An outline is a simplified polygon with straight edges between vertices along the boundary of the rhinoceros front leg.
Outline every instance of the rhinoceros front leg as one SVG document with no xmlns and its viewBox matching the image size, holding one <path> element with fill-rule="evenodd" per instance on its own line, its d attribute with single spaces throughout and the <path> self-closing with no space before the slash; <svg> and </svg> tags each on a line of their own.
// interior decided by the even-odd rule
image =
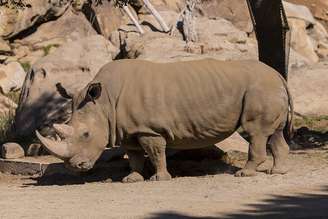
<svg viewBox="0 0 328 219">
<path fill-rule="evenodd" d="M 170 180 L 172 176 L 168 173 L 166 163 L 166 154 L 165 156 L 166 141 L 164 137 L 158 136 L 141 135 L 140 137 L 139 135 L 139 142 L 140 144 L 144 149 L 147 153 L 151 161 L 155 168 L 156 173 L 149 179 L 152 181 L 159 181 Z"/>
<path fill-rule="evenodd" d="M 266 145 L 268 137 L 266 137 L 260 134 L 256 134 L 258 135 L 253 135 L 251 138 L 251 143 L 249 149 L 248 161 L 247 162 L 245 166 L 242 170 L 236 172 L 235 176 L 239 177 L 254 176 L 256 175 L 256 170 L 258 166 L 264 162 L 265 162 L 266 158 Z"/>
<path fill-rule="evenodd" d="M 131 150 L 127 149 L 126 152 L 129 158 L 129 162 L 131 170 L 131 173 L 122 180 L 123 183 L 132 183 L 142 181 L 144 181 L 144 177 L 142 175 L 142 170 L 143 172 L 145 158 L 144 157 L 144 151 L 142 150 Z"/>
</svg>

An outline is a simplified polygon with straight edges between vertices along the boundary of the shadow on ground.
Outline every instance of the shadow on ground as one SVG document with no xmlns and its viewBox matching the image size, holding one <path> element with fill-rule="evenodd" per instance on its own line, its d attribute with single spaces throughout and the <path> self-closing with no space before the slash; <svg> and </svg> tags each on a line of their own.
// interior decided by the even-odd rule
<svg viewBox="0 0 328 219">
<path fill-rule="evenodd" d="M 147 219 L 173 219 L 177 218 L 188 219 L 215 219 L 213 218 L 222 219 L 279 219 L 277 218 L 284 219 L 286 218 L 291 219 L 328 219 L 328 186 L 323 188 L 320 194 L 301 194 L 293 196 L 272 196 L 271 198 L 262 200 L 259 204 L 247 204 L 246 206 L 248 210 L 241 211 L 237 213 L 227 214 L 220 217 L 197 217 L 189 216 L 182 214 L 174 212 L 169 212 L 155 213 Z"/>
<path fill-rule="evenodd" d="M 307 149 L 320 148 L 328 144 L 328 132 L 322 132 L 314 130 L 312 130 L 306 127 L 302 127 L 298 129 L 297 129 L 295 133 L 294 132 L 293 143 L 295 143 L 291 145 L 291 149 Z"/>
<path fill-rule="evenodd" d="M 194 150 L 179 152 L 173 155 L 168 158 L 168 170 L 173 177 L 196 176 L 203 176 L 224 173 L 232 174 L 239 169 L 238 167 L 228 164 L 222 159 L 224 155 L 221 150 L 215 147 L 211 147 L 207 150 Z M 47 172 L 41 177 L 31 177 L 27 179 L 30 181 L 22 186 L 39 186 L 62 185 L 67 185 L 82 184 L 96 182 L 120 182 L 125 176 L 129 174 L 130 169 L 127 159 L 122 158 L 120 159 L 112 160 L 109 162 L 102 162 L 97 164 L 95 168 L 88 172 L 84 173 L 75 173 L 71 172 L 59 173 L 48 175 Z M 154 168 L 147 157 L 143 174 L 145 179 L 149 179 L 152 174 L 154 174 Z M 247 159 L 244 157 L 240 159 Z M 33 183 L 30 183 L 31 179 Z"/>
</svg>

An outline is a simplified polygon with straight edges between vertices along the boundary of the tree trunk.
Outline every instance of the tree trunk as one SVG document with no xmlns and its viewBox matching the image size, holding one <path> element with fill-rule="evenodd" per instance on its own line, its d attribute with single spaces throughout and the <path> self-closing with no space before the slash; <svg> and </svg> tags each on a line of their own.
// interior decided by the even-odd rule
<svg viewBox="0 0 328 219">
<path fill-rule="evenodd" d="M 290 35 L 289 28 L 283 5 L 281 0 L 247 0 L 255 30 L 258 43 L 259 56 L 259 60 L 274 68 L 287 80 L 288 76 L 289 48 L 290 39 Z"/>
<path fill-rule="evenodd" d="M 123 9 L 127 14 L 131 20 L 135 25 L 138 30 L 141 34 L 144 34 L 144 31 L 140 25 L 138 21 L 133 15 L 127 5 L 125 5 L 124 4 Z"/>
<path fill-rule="evenodd" d="M 166 23 L 159 13 L 158 12 L 152 5 L 149 0 L 143 0 L 143 1 L 145 5 L 149 10 L 155 18 L 162 28 L 164 32 L 169 32 L 170 30 Z"/>
<path fill-rule="evenodd" d="M 187 44 L 191 42 L 196 42 L 198 41 L 198 37 L 196 29 L 195 16 L 195 10 L 198 4 L 200 4 L 200 0 L 187 0 L 186 3 L 186 7 L 182 15 L 183 31 L 185 39 L 185 40 L 187 43 Z"/>
</svg>

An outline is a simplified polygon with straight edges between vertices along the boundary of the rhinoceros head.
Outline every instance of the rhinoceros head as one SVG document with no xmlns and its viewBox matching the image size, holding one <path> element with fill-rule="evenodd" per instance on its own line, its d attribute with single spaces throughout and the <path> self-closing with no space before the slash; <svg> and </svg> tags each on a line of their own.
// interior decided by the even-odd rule
<svg viewBox="0 0 328 219">
<path fill-rule="evenodd" d="M 37 131 L 36 132 L 37 136 L 44 146 L 54 155 L 64 160 L 66 164 L 77 171 L 86 171 L 92 168 L 110 140 L 110 123 L 108 118 L 109 114 L 108 99 L 106 92 L 102 92 L 102 88 L 101 83 L 91 83 L 84 88 L 79 94 L 73 97 L 73 111 L 71 119 L 68 124 L 54 124 L 53 127 L 57 134 L 56 140 L 54 140 L 44 137 Z"/>
</svg>

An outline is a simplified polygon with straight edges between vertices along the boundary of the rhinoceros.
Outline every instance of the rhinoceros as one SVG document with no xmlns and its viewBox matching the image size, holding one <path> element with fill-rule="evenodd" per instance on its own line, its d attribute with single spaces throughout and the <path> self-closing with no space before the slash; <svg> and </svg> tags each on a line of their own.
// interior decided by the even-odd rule
<svg viewBox="0 0 328 219">
<path fill-rule="evenodd" d="M 271 148 L 274 160 L 273 167 L 268 171 L 272 174 L 283 174 L 287 173 L 286 161 L 288 157 L 289 148 L 284 138 L 283 131 L 286 124 L 292 130 L 292 100 L 285 81 L 277 72 L 265 64 L 255 61 L 220 61 L 212 59 L 170 63 L 156 63 L 139 60 L 119 60 L 106 64 L 89 84 L 80 93 L 71 95 L 73 100 L 73 111 L 71 121 L 67 124 L 53 124 L 59 138 L 55 140 L 44 137 L 40 133 L 36 132 L 38 138 L 49 151 L 63 160 L 72 168 L 78 171 L 86 171 L 92 168 L 106 146 L 120 145 L 126 149 L 131 169 L 131 173 L 123 179 L 123 182 L 130 182 L 143 181 L 142 171 L 146 152 L 155 168 L 156 172 L 150 179 L 156 181 L 172 179 L 167 170 L 165 148 L 180 149 L 190 149 L 206 147 L 223 140 L 231 135 L 241 126 L 250 137 L 249 157 L 245 167 L 237 172 L 235 176 L 252 176 L 256 174 L 256 168 L 266 160 L 266 149 L 267 141 Z"/>
</svg>

